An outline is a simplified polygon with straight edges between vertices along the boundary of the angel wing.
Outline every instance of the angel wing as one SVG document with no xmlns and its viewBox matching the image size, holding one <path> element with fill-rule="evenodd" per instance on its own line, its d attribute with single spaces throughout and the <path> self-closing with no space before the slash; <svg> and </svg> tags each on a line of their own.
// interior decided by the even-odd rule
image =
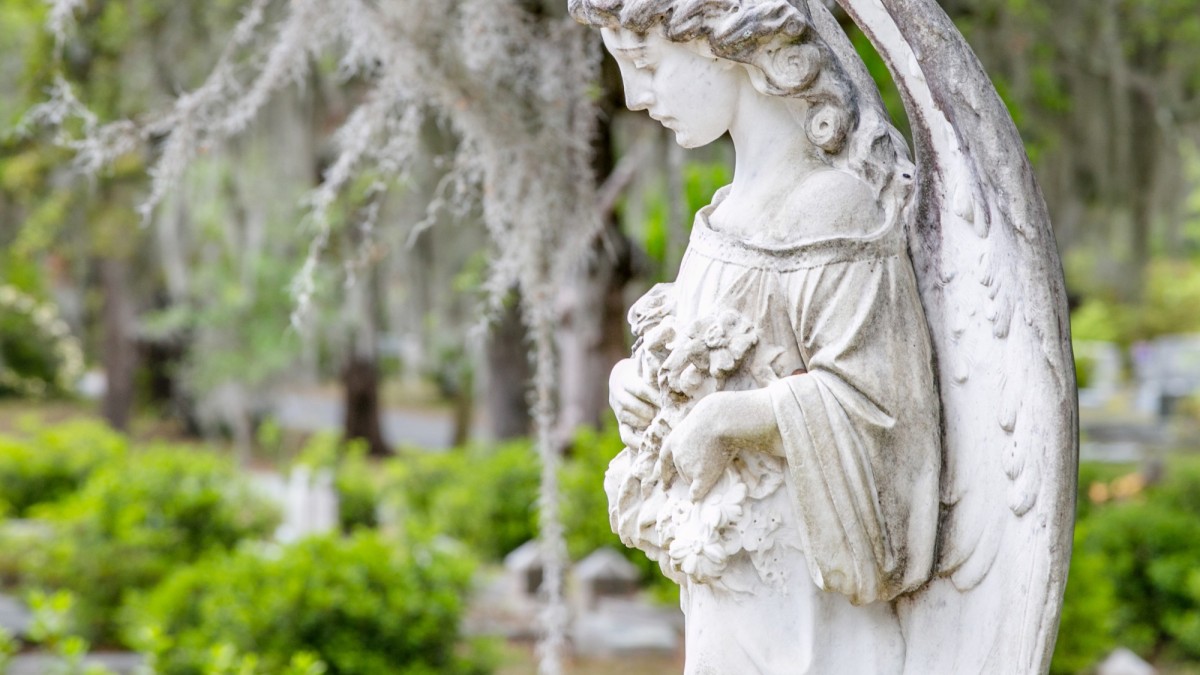
<svg viewBox="0 0 1200 675">
<path fill-rule="evenodd" d="M 923 675 L 946 673 L 1046 673 L 1053 651 L 1072 544 L 1078 449 L 1077 402 L 1064 281 L 1045 204 L 1013 121 L 973 52 L 935 0 L 836 0 L 865 32 L 886 62 L 903 96 L 912 127 L 919 171 L 909 246 L 934 346 L 943 412 L 942 513 L 935 580 L 897 605 L 908 644 L 905 672 Z M 807 0 L 812 16 L 869 104 L 879 105 L 877 91 L 850 44 L 820 0 Z"/>
</svg>

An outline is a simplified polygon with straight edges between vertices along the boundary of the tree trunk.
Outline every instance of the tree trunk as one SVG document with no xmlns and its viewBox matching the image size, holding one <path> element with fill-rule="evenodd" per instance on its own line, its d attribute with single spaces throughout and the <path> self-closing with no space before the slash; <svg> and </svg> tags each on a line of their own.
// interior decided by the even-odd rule
<svg viewBox="0 0 1200 675">
<path fill-rule="evenodd" d="M 373 267 L 363 271 L 361 278 L 353 287 L 347 290 L 353 328 L 342 373 L 344 400 L 343 439 L 363 439 L 368 445 L 369 453 L 374 456 L 386 456 L 392 453 L 383 436 L 381 422 L 379 353 L 377 335 L 381 312 L 379 268 Z"/>
<path fill-rule="evenodd" d="M 377 358 L 354 350 L 348 358 L 342 372 L 342 380 L 344 391 L 345 414 L 343 435 L 346 440 L 361 439 L 368 443 L 369 453 L 374 456 L 386 456 L 390 454 L 390 449 L 382 436 L 379 395 L 380 376 Z"/>
<path fill-rule="evenodd" d="M 608 413 L 608 375 L 615 363 L 627 356 L 624 288 L 634 278 L 633 245 L 621 230 L 614 213 L 604 214 L 605 227 L 593 243 L 587 261 L 582 261 L 574 281 L 559 298 L 562 321 L 558 340 L 561 374 L 559 432 L 565 442 L 578 426 L 599 426 Z M 594 173 L 600 180 L 610 175 L 615 165 L 612 120 L 617 110 L 623 107 L 623 92 L 615 62 L 606 56 L 601 78 L 605 93 L 599 104 L 601 114 L 594 143 Z"/>
<path fill-rule="evenodd" d="M 559 335 L 561 374 L 561 433 L 568 435 L 578 426 L 598 427 L 607 414 L 607 385 L 609 373 L 616 362 L 627 356 L 624 289 L 632 277 L 631 244 L 613 223 L 609 223 L 604 233 L 593 246 L 590 259 L 561 298 L 561 324 Z"/>
<path fill-rule="evenodd" d="M 503 440 L 528 435 L 531 429 L 530 388 L 532 374 L 529 337 L 521 315 L 519 302 L 514 301 L 506 307 L 503 314 L 492 327 L 486 346 L 486 360 L 488 371 L 488 387 L 485 396 L 489 435 L 492 439 Z"/>
<path fill-rule="evenodd" d="M 1132 148 L 1129 166 L 1131 187 L 1130 204 L 1130 226 L 1128 243 L 1129 267 L 1123 288 L 1126 301 L 1141 302 L 1144 293 L 1146 273 L 1151 255 L 1151 242 L 1155 216 L 1154 191 L 1156 179 L 1155 173 L 1160 157 L 1149 148 L 1160 148 L 1158 123 L 1150 113 L 1144 113 L 1134 116 L 1127 144 Z M 1146 111 L 1152 110 L 1154 101 L 1135 92 L 1130 98 L 1135 102 L 1131 107 Z"/>
<path fill-rule="evenodd" d="M 106 379 L 106 386 L 102 402 L 102 415 L 111 427 L 121 431 L 128 430 L 134 399 L 134 384 L 137 361 L 135 338 L 133 330 L 135 312 L 131 302 L 126 261 L 113 257 L 100 258 L 99 267 L 103 296 L 102 322 L 103 330 L 103 363 Z"/>
</svg>

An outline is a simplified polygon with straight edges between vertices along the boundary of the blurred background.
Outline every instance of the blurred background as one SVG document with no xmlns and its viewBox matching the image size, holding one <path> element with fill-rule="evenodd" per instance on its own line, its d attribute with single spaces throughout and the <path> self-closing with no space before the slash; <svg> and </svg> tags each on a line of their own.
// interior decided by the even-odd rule
<svg viewBox="0 0 1200 675">
<path fill-rule="evenodd" d="M 566 530 L 569 673 L 679 673 L 683 660 L 677 592 L 639 552 L 625 550 L 609 530 L 602 473 L 621 445 L 607 407 L 607 371 L 629 351 L 625 311 L 651 285 L 674 277 L 695 213 L 732 175 L 729 143 L 684 152 L 645 115 L 625 112 L 615 66 L 600 55 L 596 33 L 570 25 L 561 2 L 534 0 L 325 0 L 5 0 L 0 6 L 0 633 L 0 672 L 325 673 L 532 673 L 543 562 L 538 553 L 539 448 L 560 458 L 561 521 Z M 1021 131 L 1050 208 L 1070 292 L 1082 421 L 1078 527 L 1054 673 L 1200 673 L 1200 175 L 1200 2 L 1196 0 L 942 0 L 993 78 Z M 880 58 L 844 16 L 839 15 L 906 133 L 904 110 Z M 536 345 L 558 362 L 534 388 Z"/>
</svg>

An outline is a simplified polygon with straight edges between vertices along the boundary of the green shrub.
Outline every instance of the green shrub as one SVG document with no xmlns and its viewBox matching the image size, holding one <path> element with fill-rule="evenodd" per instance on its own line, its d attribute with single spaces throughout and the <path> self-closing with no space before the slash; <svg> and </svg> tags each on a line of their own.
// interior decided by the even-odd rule
<svg viewBox="0 0 1200 675">
<path fill-rule="evenodd" d="M 1089 493 L 1093 486 L 1098 483 L 1111 484 L 1114 480 L 1137 471 L 1137 466 L 1133 464 L 1119 464 L 1088 462 L 1084 462 L 1079 465 L 1077 488 L 1077 523 L 1086 520 L 1095 509 L 1103 508 L 1103 504 L 1094 504 L 1091 500 Z"/>
<path fill-rule="evenodd" d="M 1098 505 L 1081 498 L 1072 575 L 1076 574 L 1078 565 L 1103 569 L 1117 606 L 1111 611 L 1114 641 L 1150 658 L 1165 654 L 1187 658 L 1200 658 L 1200 465 L 1195 458 L 1170 460 L 1165 469 L 1163 480 L 1137 494 Z M 1081 492 L 1087 493 L 1085 483 L 1113 478 L 1114 472 L 1085 464 L 1081 468 Z M 1097 600 L 1071 592 L 1074 579 L 1069 582 L 1066 612 L 1085 613 L 1078 605 Z M 1105 585 L 1094 579 L 1078 582 L 1082 586 L 1093 586 L 1103 595 Z"/>
<path fill-rule="evenodd" d="M 569 456 L 563 464 L 560 476 L 562 495 L 562 512 L 569 554 L 573 560 L 581 559 L 602 546 L 633 553 L 630 560 L 645 559 L 641 552 L 627 550 L 611 528 L 608 510 L 608 499 L 602 485 L 609 462 L 624 448 L 613 421 L 602 432 L 584 428 L 576 433 Z"/>
<path fill-rule="evenodd" d="M 1151 261 L 1144 272 L 1145 286 L 1143 296 L 1136 302 L 1120 302 L 1099 292 L 1091 296 L 1071 314 L 1072 336 L 1077 340 L 1093 340 L 1115 342 L 1128 346 L 1134 342 L 1171 334 L 1200 332 L 1200 314 L 1195 310 L 1200 304 L 1200 266 L 1189 260 L 1160 259 Z"/>
<path fill-rule="evenodd" d="M 421 675 L 488 672 L 478 657 L 464 655 L 458 628 L 473 565 L 460 553 L 414 541 L 391 541 L 372 531 L 360 530 L 347 539 L 335 536 L 312 537 L 284 548 L 242 547 L 232 554 L 215 556 L 177 572 L 152 592 L 131 602 L 124 613 L 126 632 L 131 643 L 150 654 L 161 675 L 201 675 L 214 646 L 254 655 L 261 672 L 277 673 L 298 653 L 308 653 L 326 665 L 329 673 L 367 675 L 390 673 Z"/>
<path fill-rule="evenodd" d="M 496 561 L 521 544 L 537 536 L 537 500 L 540 470 L 537 454 L 528 440 L 517 440 L 496 447 L 474 446 L 443 453 L 413 453 L 388 461 L 384 499 L 430 531 L 456 538 L 484 559 Z M 577 560 L 604 546 L 620 550 L 643 571 L 643 578 L 652 583 L 652 591 L 669 603 L 678 602 L 678 587 L 662 575 L 657 565 L 638 550 L 626 548 L 610 528 L 603 480 L 609 462 L 623 447 L 614 422 L 601 431 L 580 429 L 564 459 L 560 473 L 561 505 L 569 555 Z"/>
<path fill-rule="evenodd" d="M 1071 561 L 1059 631 L 1050 672 L 1055 675 L 1070 675 L 1087 671 L 1116 646 L 1114 638 L 1115 616 L 1117 609 L 1116 591 L 1107 570 L 1107 557 L 1080 544 L 1087 538 L 1086 525 L 1080 523 L 1075 532 L 1076 545 Z"/>
<path fill-rule="evenodd" d="M 0 396 L 40 397 L 68 393 L 82 372 L 83 358 L 79 344 L 70 334 L 68 326 L 58 315 L 57 309 L 51 304 L 42 302 L 13 285 L 0 283 Z"/>
<path fill-rule="evenodd" d="M 33 514 L 50 522 L 55 536 L 40 541 L 22 554 L 19 562 L 22 585 L 71 591 L 78 598 L 77 615 L 84 638 L 107 644 L 116 637 L 113 615 L 128 591 L 148 588 L 167 576 L 175 567 L 197 560 L 215 550 L 228 550 L 244 538 L 265 536 L 273 530 L 278 519 L 274 509 L 252 492 L 248 484 L 226 459 L 191 449 L 161 449 L 140 453 L 132 453 L 95 471 L 79 491 L 61 501 L 32 509 Z"/>
<path fill-rule="evenodd" d="M 297 458 L 297 463 L 320 468 L 328 468 L 334 471 L 334 488 L 338 498 L 339 525 L 342 531 L 348 533 L 359 527 L 375 528 L 379 525 L 377 516 L 383 483 L 378 467 L 368 456 L 368 445 L 360 439 L 344 442 L 338 435 L 327 433 L 318 433 L 311 436 Z"/>
<path fill-rule="evenodd" d="M 56 501 L 77 490 L 96 469 L 122 457 L 126 451 L 126 439 L 99 422 L 76 421 L 45 429 L 38 430 L 28 437 L 0 437 L 0 513 L 23 518 L 34 505 Z"/>
<path fill-rule="evenodd" d="M 30 594 L 28 601 L 33 614 L 27 636 L 29 640 L 51 655 L 53 659 L 47 672 L 53 675 L 113 675 L 112 671 L 97 664 L 84 664 L 90 646 L 86 640 L 75 634 L 74 596 L 67 592 L 60 592 L 50 595 L 37 592 Z"/>
<path fill-rule="evenodd" d="M 1171 624 L 1196 611 L 1196 601 L 1187 594 L 1185 572 L 1200 562 L 1200 522 L 1193 516 L 1153 502 L 1119 504 L 1097 511 L 1089 521 L 1088 537 L 1082 542 L 1082 553 L 1097 553 L 1103 556 L 1109 573 L 1114 581 L 1118 603 L 1116 615 L 1116 632 L 1121 643 L 1144 655 L 1153 654 L 1169 644 L 1175 636 Z"/>
<path fill-rule="evenodd" d="M 75 598 L 70 592 L 60 591 L 50 595 L 38 592 L 30 593 L 28 600 L 32 613 L 32 622 L 25 638 L 51 657 L 45 675 L 114 675 L 109 669 L 88 660 L 90 646 L 88 642 L 76 634 Z M 307 652 L 296 652 L 283 669 L 261 667 L 261 657 L 252 653 L 239 653 L 231 644 L 220 644 L 210 648 L 204 656 L 203 675 L 325 675 L 328 669 L 320 659 Z M 12 657 L 20 651 L 21 644 L 0 627 L 0 673 L 7 672 Z M 152 654 L 148 656 L 146 667 L 137 672 L 158 673 Z"/>
<path fill-rule="evenodd" d="M 643 581 L 647 583 L 652 596 L 666 605 L 679 605 L 679 586 L 663 575 L 657 562 L 650 560 L 642 551 L 625 546 L 611 528 L 608 512 L 608 499 L 603 487 L 604 477 L 610 462 L 624 447 L 614 418 L 610 418 L 602 431 L 582 428 L 577 432 L 568 458 L 564 462 L 560 476 L 562 512 L 569 554 L 575 561 L 602 547 L 610 547 L 619 551 L 641 570 Z"/>
<path fill-rule="evenodd" d="M 367 459 L 365 443 L 353 443 L 335 470 L 334 487 L 338 497 L 338 507 L 339 524 L 342 531 L 348 533 L 360 527 L 373 528 L 378 526 L 378 507 L 381 494 L 381 482 L 374 465 Z"/>
<path fill-rule="evenodd" d="M 1163 481 L 1151 488 L 1151 493 L 1155 501 L 1160 501 L 1167 506 L 1200 519 L 1200 459 L 1193 457 L 1178 457 L 1167 462 L 1163 469 Z"/>
<path fill-rule="evenodd" d="M 390 461 L 385 497 L 408 516 L 428 525 L 434 531 L 458 539 L 484 559 L 497 560 L 520 545 L 536 536 L 536 507 L 539 479 L 538 459 L 528 441 L 520 440 L 496 446 L 474 446 L 443 453 L 413 453 Z"/>
</svg>

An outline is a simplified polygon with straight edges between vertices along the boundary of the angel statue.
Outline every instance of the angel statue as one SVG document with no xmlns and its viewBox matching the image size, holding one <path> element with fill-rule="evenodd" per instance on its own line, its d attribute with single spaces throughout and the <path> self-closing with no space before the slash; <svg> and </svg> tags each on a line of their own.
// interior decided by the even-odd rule
<svg viewBox="0 0 1200 675">
<path fill-rule="evenodd" d="M 686 147 L 702 146 L 730 133 L 737 154 L 734 177 L 696 217 L 687 253 L 674 283 L 658 285 L 631 307 L 634 354 L 614 369 L 609 386 L 626 448 L 612 461 L 605 480 L 612 526 L 626 544 L 644 550 L 679 585 L 686 622 L 686 674 L 1045 673 L 1052 654 L 1071 546 L 1077 454 L 1077 407 L 1062 273 L 1044 204 L 1016 129 L 978 61 L 935 0 L 837 0 L 880 51 L 902 93 L 913 129 L 916 165 L 851 44 L 821 0 L 568 0 L 575 19 L 597 27 L 621 69 L 628 107 L 650 112 Z"/>
</svg>

